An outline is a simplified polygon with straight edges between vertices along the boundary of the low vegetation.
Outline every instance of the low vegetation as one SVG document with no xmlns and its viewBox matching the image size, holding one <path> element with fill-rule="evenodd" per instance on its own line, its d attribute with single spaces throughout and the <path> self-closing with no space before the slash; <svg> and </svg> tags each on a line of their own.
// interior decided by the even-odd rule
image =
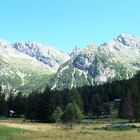
<svg viewBox="0 0 140 140">
<path fill-rule="evenodd" d="M 33 91 L 30 94 L 26 95 L 19 92 L 15 94 L 11 92 L 7 97 L 7 94 L 0 89 L 0 118 L 4 120 L 0 122 L 1 132 L 3 132 L 0 137 L 2 140 L 6 139 L 13 140 L 20 140 L 22 139 L 31 140 L 35 139 L 40 140 L 50 139 L 49 140 L 90 140 L 124 140 L 122 139 L 131 140 L 133 139 L 138 140 L 140 139 L 140 130 L 139 126 L 140 118 L 140 90 L 139 86 L 140 80 L 140 74 L 137 74 L 134 78 L 127 80 L 119 81 L 115 81 L 111 83 L 107 83 L 103 85 L 95 86 L 87 86 L 79 88 L 67 89 L 62 91 L 52 90 L 47 86 L 43 91 L 37 90 Z M 5 118 L 21 118 L 24 120 L 22 122 L 18 120 L 14 121 L 4 121 Z"/>
<path fill-rule="evenodd" d="M 130 140 L 139 140 L 140 138 L 140 133 L 139 128 L 136 128 L 140 126 L 140 123 L 134 124 L 136 123 L 130 124 L 134 126 L 136 127 L 134 129 L 134 127 L 129 129 L 125 129 L 123 132 L 120 128 L 118 130 L 118 127 L 114 129 L 114 125 L 110 124 L 112 126 L 110 127 L 108 123 L 106 123 L 102 124 L 97 122 L 93 122 L 93 124 L 77 124 L 73 129 L 69 129 L 69 130 L 63 128 L 59 125 L 51 124 L 37 123 L 23 122 L 19 120 L 10 120 L 6 121 L 1 121 L 0 124 L 0 140 L 25 140 L 113 140 L 125 140 L 123 139 Z M 109 128 L 107 127 L 111 128 L 108 130 L 102 128 Z M 104 120 L 106 119 L 100 121 L 106 122 L 108 121 Z"/>
<path fill-rule="evenodd" d="M 21 135 L 25 135 L 33 133 L 31 131 L 18 128 L 14 128 L 3 125 L 0 125 L 0 140 L 7 140 L 16 139 Z"/>
</svg>

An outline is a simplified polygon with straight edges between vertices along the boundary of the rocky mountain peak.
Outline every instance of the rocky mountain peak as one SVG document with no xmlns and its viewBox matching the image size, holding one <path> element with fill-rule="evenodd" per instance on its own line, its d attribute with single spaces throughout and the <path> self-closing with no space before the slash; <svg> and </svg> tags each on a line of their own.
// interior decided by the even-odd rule
<svg viewBox="0 0 140 140">
<path fill-rule="evenodd" d="M 3 40 L 0 40 L 0 44 L 3 47 L 0 47 L 1 67 L 1 78 L 6 79 L 5 78 L 9 79 L 15 75 L 15 79 L 19 78 L 17 83 L 21 84 L 18 86 L 25 85 L 29 86 L 31 84 L 26 83 L 26 80 L 30 83 L 30 80 L 27 79 L 32 78 L 36 76 L 41 77 L 43 83 L 45 83 L 44 79 L 48 79 L 42 74 L 54 76 L 49 80 L 49 85 L 52 86 L 52 89 L 63 89 L 67 88 L 78 87 L 86 85 L 97 85 L 106 82 L 114 80 L 120 80 L 132 77 L 140 68 L 140 38 L 127 34 L 121 34 L 115 39 L 111 41 L 99 46 L 95 45 L 88 45 L 84 48 L 77 47 L 69 54 L 66 53 L 49 46 L 45 46 L 39 43 L 35 42 L 19 42 L 12 44 L 10 44 Z M 13 85 L 9 81 L 8 85 Z M 2 84 L 7 86 L 7 83 Z M 5 44 L 8 47 L 4 47 Z"/>
<path fill-rule="evenodd" d="M 68 60 L 69 59 L 69 55 L 68 54 L 58 50 L 52 47 L 49 47 L 41 44 L 37 42 L 16 42 L 18 43 L 14 43 L 13 46 L 15 49 L 30 56 L 35 58 L 39 61 L 49 66 L 50 67 L 54 67 L 56 70 L 59 66 L 59 65 L 63 63 L 63 62 Z"/>
<path fill-rule="evenodd" d="M 74 51 L 70 52 L 70 56 L 72 57 L 75 56 L 81 52 L 83 50 L 79 47 L 77 46 L 72 50 Z"/>
<path fill-rule="evenodd" d="M 140 48 L 140 38 L 134 36 L 129 34 L 124 34 L 124 33 L 120 35 L 119 35 L 116 40 L 120 43 L 126 46 L 131 47 L 138 47 L 139 46 Z"/>
<path fill-rule="evenodd" d="M 96 85 L 104 83 L 109 81 L 126 79 L 131 77 L 138 71 L 136 70 L 140 70 L 140 61 L 139 63 L 140 57 L 140 39 L 137 37 L 131 35 L 125 34 L 121 34 L 115 39 L 104 44 L 99 46 L 95 45 L 89 45 L 84 48 L 80 50 L 80 52 L 67 62 L 61 66 L 51 81 L 52 87 L 58 89 L 63 89 L 67 88 L 78 87 L 86 85 Z M 77 52 L 77 49 L 74 50 Z"/>
<path fill-rule="evenodd" d="M 0 46 L 6 46 L 10 44 L 11 43 L 9 43 L 3 39 L 0 39 Z"/>
</svg>

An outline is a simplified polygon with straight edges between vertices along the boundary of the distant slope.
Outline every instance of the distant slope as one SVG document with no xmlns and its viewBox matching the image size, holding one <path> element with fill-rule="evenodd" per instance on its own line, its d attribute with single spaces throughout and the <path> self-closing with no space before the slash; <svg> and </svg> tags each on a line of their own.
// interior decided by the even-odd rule
<svg viewBox="0 0 140 140">
<path fill-rule="evenodd" d="M 15 88 L 15 90 L 19 90 L 20 89 L 25 92 L 28 92 L 36 88 L 42 87 L 42 86 L 47 84 L 50 78 L 57 70 L 60 64 L 64 62 L 69 59 L 69 55 L 58 50 L 53 48 L 44 46 L 40 44 L 33 42 L 35 43 L 20 43 L 10 44 L 5 41 L 1 40 L 0 41 L 0 82 L 3 88 L 8 89 Z"/>
<path fill-rule="evenodd" d="M 51 80 L 50 84 L 52 85 L 52 89 L 62 89 L 76 87 L 80 87 L 86 85 L 96 85 L 101 84 L 108 81 L 126 79 L 133 76 L 139 69 L 140 71 L 140 38 L 132 36 L 132 35 L 125 34 L 121 34 L 121 35 L 111 41 L 100 46 L 92 45 L 88 46 L 85 48 L 81 50 L 71 53 L 73 57 L 68 61 L 60 66 L 57 72 L 53 77 Z"/>
<path fill-rule="evenodd" d="M 13 88 L 16 90 L 21 90 L 24 92 L 29 92 L 37 88 L 42 87 L 48 83 L 53 89 L 62 89 L 76 87 L 80 87 L 86 85 L 96 85 L 115 80 L 127 79 L 133 76 L 136 72 L 140 70 L 140 38 L 131 35 L 125 34 L 121 34 L 115 39 L 111 41 L 99 46 L 93 45 L 89 45 L 83 49 L 76 48 L 69 54 L 58 50 L 52 47 L 45 46 L 41 44 L 34 42 L 19 42 L 12 44 L 0 39 L 0 85 L 5 89 L 9 90 Z"/>
</svg>

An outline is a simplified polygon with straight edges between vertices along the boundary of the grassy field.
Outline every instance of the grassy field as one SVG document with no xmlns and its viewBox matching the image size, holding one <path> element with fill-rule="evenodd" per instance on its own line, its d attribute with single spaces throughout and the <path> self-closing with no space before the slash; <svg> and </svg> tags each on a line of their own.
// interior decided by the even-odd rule
<svg viewBox="0 0 140 140">
<path fill-rule="evenodd" d="M 73 129 L 69 130 L 66 130 L 61 127 L 62 126 L 57 126 L 54 124 L 31 123 L 27 122 L 23 122 L 19 120 L 9 120 L 3 121 L 5 120 L 1 121 L 0 122 L 0 140 L 140 140 L 140 132 L 137 128 L 129 130 L 121 131 L 115 131 L 99 130 L 95 130 L 95 128 L 101 128 L 106 126 L 110 122 L 107 120 L 103 120 L 101 121 L 97 120 L 91 124 L 92 123 L 86 124 L 75 125 Z M 140 126 L 139 122 L 135 125 Z"/>
<path fill-rule="evenodd" d="M 10 140 L 14 138 L 15 137 L 17 137 L 24 134 L 29 134 L 30 133 L 31 135 L 32 131 L 22 129 L 16 128 L 14 128 L 8 127 L 4 125 L 0 125 L 0 140 Z"/>
</svg>

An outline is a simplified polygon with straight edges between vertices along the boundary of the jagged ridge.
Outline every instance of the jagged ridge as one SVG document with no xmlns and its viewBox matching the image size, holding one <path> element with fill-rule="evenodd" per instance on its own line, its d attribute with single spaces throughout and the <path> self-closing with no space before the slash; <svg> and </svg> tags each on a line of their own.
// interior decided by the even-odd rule
<svg viewBox="0 0 140 140">
<path fill-rule="evenodd" d="M 69 59 L 69 55 L 54 48 L 50 47 L 42 46 L 44 45 L 35 42 L 31 43 L 32 42 L 20 42 L 12 44 L 9 43 L 3 40 L 0 40 L 0 82 L 3 87 L 4 88 L 8 89 L 15 88 L 15 90 L 20 89 L 25 90 L 25 92 L 29 92 L 35 88 L 42 87 L 42 86 L 47 84 L 48 80 L 51 76 L 51 75 L 55 73 L 60 65 Z"/>
<path fill-rule="evenodd" d="M 52 89 L 63 89 L 67 88 L 78 87 L 86 85 L 94 85 L 101 84 L 108 81 L 125 79 L 131 77 L 139 70 L 140 70 L 140 39 L 131 35 L 125 34 L 121 34 L 115 39 L 111 41 L 100 46 L 92 45 L 88 46 L 80 51 L 78 49 L 78 53 L 75 55 L 67 62 L 61 66 L 60 67 L 57 72 L 51 80 L 50 84 L 52 85 Z"/>
</svg>

